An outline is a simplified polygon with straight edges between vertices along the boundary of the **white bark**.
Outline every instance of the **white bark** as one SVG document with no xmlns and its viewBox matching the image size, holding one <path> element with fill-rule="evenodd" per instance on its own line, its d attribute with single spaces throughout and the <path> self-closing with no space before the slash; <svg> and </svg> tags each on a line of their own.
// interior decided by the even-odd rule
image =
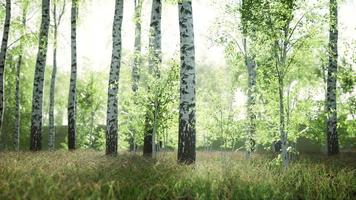
<svg viewBox="0 0 356 200">
<path fill-rule="evenodd" d="M 135 49 L 133 66 L 132 71 L 132 88 L 133 92 L 136 92 L 138 89 L 138 84 L 140 77 L 139 71 L 141 70 L 139 68 L 141 64 L 141 31 L 142 33 L 141 26 L 141 22 L 142 4 L 143 0 L 134 0 L 135 4 L 135 43 L 134 45 Z"/>
<path fill-rule="evenodd" d="M 328 155 L 334 155 L 339 153 L 339 145 L 337 127 L 337 82 L 338 60 L 337 62 L 338 56 L 338 7 L 337 0 L 330 0 L 330 13 L 329 48 L 329 61 L 327 79 L 327 92 L 326 96 L 325 109 L 327 117 L 326 121 L 326 125 L 327 145 Z"/>
<path fill-rule="evenodd" d="M 50 0 L 42 0 L 42 18 L 40 31 L 39 38 L 39 46 L 35 70 L 34 82 L 33 93 L 32 108 L 31 131 L 31 141 L 30 150 L 35 151 L 41 150 L 42 118 L 43 89 L 44 81 L 44 76 L 46 63 L 48 40 L 48 34 L 50 19 L 50 11 L 49 13 L 50 5 Z"/>
<path fill-rule="evenodd" d="M 251 155 L 255 148 L 255 138 L 256 126 L 255 122 L 256 116 L 254 110 L 256 95 L 256 64 L 254 60 L 250 54 L 250 52 L 248 48 L 247 39 L 245 38 L 244 37 L 243 42 L 245 58 L 245 63 L 248 73 L 248 91 L 247 98 L 248 96 L 247 105 L 247 125 L 247 131 L 246 150 L 247 154 L 246 155 L 248 159 L 252 156 Z"/>
<path fill-rule="evenodd" d="M 57 53 L 58 33 L 58 29 L 61 22 L 62 16 L 64 15 L 66 3 L 64 0 L 63 3 L 62 7 L 59 11 L 59 15 L 57 17 L 57 2 L 53 2 L 53 11 L 54 31 L 53 58 L 53 68 L 51 78 L 50 92 L 49 115 L 49 126 L 48 145 L 48 149 L 52 152 L 55 148 L 55 118 L 54 114 L 55 100 L 56 77 L 57 71 Z"/>
<path fill-rule="evenodd" d="M 123 18 L 123 0 L 115 0 L 115 12 L 113 26 L 113 42 L 112 57 L 110 71 L 108 90 L 107 118 L 107 122 L 106 145 L 106 154 L 113 155 L 117 154 L 118 132 L 118 100 L 119 78 L 120 72 L 122 44 L 121 31 L 122 24 Z"/>
<path fill-rule="evenodd" d="M 23 57 L 22 57 L 24 45 L 24 40 L 23 36 L 25 35 L 26 29 L 27 7 L 23 7 L 22 14 L 22 29 L 21 33 L 20 46 L 19 55 L 16 72 L 16 83 L 15 102 L 16 106 L 15 107 L 15 127 L 13 140 L 14 148 L 15 151 L 19 151 L 20 139 L 20 97 L 21 99 L 20 90 L 20 81 L 21 77 L 20 77 L 22 62 Z"/>
<path fill-rule="evenodd" d="M 152 4 L 151 17 L 151 21 L 150 28 L 151 26 L 150 39 L 150 44 L 149 50 L 150 48 L 149 64 L 151 72 L 153 72 L 156 78 L 158 79 L 160 74 L 159 65 L 160 65 L 162 61 L 161 50 L 161 21 L 162 7 L 161 0 L 153 0 Z M 158 118 L 159 106 L 156 98 L 155 97 L 154 108 L 154 114 L 152 134 L 152 156 L 155 157 L 156 151 L 156 137 L 158 122 Z"/>
<path fill-rule="evenodd" d="M 195 146 L 196 129 L 195 128 L 196 119 L 195 114 L 196 110 L 195 105 L 196 94 L 195 89 L 195 56 L 194 39 L 193 18 L 191 1 L 189 0 L 178 3 L 179 11 L 180 39 L 181 60 L 180 83 L 180 95 L 179 118 L 179 132 L 178 155 L 178 161 L 180 162 L 189 164 L 194 162 L 196 157 Z"/>
</svg>

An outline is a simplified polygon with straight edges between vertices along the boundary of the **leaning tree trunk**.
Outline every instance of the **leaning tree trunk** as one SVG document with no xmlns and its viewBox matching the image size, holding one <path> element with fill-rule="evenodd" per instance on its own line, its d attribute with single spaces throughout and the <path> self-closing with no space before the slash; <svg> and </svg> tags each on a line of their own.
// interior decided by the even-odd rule
<svg viewBox="0 0 356 200">
<path fill-rule="evenodd" d="M 8 41 L 10 28 L 11 10 L 11 0 L 6 0 L 6 13 L 4 25 L 2 42 L 0 52 L 0 133 L 2 133 L 3 116 L 4 112 L 4 93 L 5 95 L 4 88 L 4 83 L 5 85 L 4 76 L 5 64 L 7 48 Z"/>
<path fill-rule="evenodd" d="M 20 41 L 19 56 L 17 65 L 16 70 L 16 82 L 15 101 L 15 127 L 13 140 L 14 150 L 19 152 L 20 134 L 20 100 L 21 96 L 20 93 L 20 81 L 21 75 L 20 77 L 23 56 L 22 58 L 24 43 L 24 39 L 26 27 L 27 9 L 27 7 L 24 7 L 22 13 L 22 35 Z"/>
<path fill-rule="evenodd" d="M 71 17 L 71 74 L 69 91 L 68 108 L 68 149 L 71 150 L 75 150 L 76 148 L 76 114 L 77 110 L 76 93 L 77 71 L 77 62 L 76 33 L 76 26 L 78 6 L 78 0 L 72 0 Z"/>
<path fill-rule="evenodd" d="M 180 95 L 179 118 L 179 130 L 178 153 L 178 162 L 182 163 L 191 164 L 195 162 L 196 156 L 195 146 L 196 138 L 196 116 L 195 118 L 196 105 L 195 101 L 196 97 L 195 84 L 195 58 L 194 37 L 193 20 L 192 5 L 190 0 L 188 1 L 183 1 L 178 4 L 179 10 L 180 39 L 181 62 L 180 81 Z"/>
<path fill-rule="evenodd" d="M 46 62 L 47 51 L 48 41 L 48 35 L 50 19 L 50 11 L 49 13 L 50 5 L 50 0 L 42 0 L 42 18 L 40 31 L 39 38 L 39 46 L 36 63 L 34 79 L 33 95 L 32 106 L 31 131 L 30 146 L 30 150 L 35 151 L 41 150 L 42 125 L 42 113 L 43 93 L 44 77 Z"/>
<path fill-rule="evenodd" d="M 152 4 L 151 17 L 150 27 L 149 50 L 149 69 L 150 73 L 157 79 L 159 78 L 160 74 L 159 70 L 159 66 L 162 61 L 161 52 L 161 15 L 162 5 L 161 0 L 153 0 Z M 143 155 L 148 156 L 155 156 L 155 137 L 157 129 L 158 111 L 158 102 L 157 98 L 154 98 L 154 110 L 153 119 L 147 114 L 146 120 L 150 120 L 146 124 L 145 128 L 144 149 Z M 145 146 L 149 145 L 153 146 L 150 148 Z M 150 111 L 145 111 L 148 112 Z"/>
<path fill-rule="evenodd" d="M 326 120 L 327 149 L 328 155 L 334 155 L 339 153 L 339 146 L 337 128 L 337 100 L 336 96 L 337 90 L 337 82 L 338 48 L 338 9 L 337 0 L 330 0 L 330 16 L 329 51 L 329 60 L 327 80 L 326 108 L 327 119 Z"/>
<path fill-rule="evenodd" d="M 115 5 L 115 12 L 113 26 L 113 41 L 112 58 L 111 63 L 108 90 L 107 118 L 107 125 L 106 123 L 107 128 L 106 137 L 106 155 L 117 155 L 118 135 L 118 98 L 119 80 L 121 61 L 122 41 L 121 34 L 121 30 L 123 18 L 123 0 L 116 0 Z"/>
</svg>

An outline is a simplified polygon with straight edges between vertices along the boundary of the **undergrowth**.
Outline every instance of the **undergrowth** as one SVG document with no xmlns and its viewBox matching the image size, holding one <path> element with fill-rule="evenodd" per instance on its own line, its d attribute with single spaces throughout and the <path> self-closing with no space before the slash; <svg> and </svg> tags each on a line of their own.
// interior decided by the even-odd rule
<svg viewBox="0 0 356 200">
<path fill-rule="evenodd" d="M 318 156 L 312 157 L 302 157 L 298 160 L 291 163 L 289 169 L 285 170 L 273 160 L 263 155 L 255 155 L 250 161 L 246 161 L 242 153 L 199 152 L 196 164 L 191 166 L 177 165 L 175 153 L 163 153 L 155 160 L 145 159 L 138 155 L 126 154 L 120 154 L 116 157 L 107 157 L 100 152 L 85 150 L 80 150 L 73 152 L 60 151 L 35 153 L 25 152 L 16 153 L 12 152 L 0 152 L 0 199 L 136 199 L 275 199 L 356 199 L 356 160 L 347 156 L 342 156 L 330 158 Z"/>
</svg>

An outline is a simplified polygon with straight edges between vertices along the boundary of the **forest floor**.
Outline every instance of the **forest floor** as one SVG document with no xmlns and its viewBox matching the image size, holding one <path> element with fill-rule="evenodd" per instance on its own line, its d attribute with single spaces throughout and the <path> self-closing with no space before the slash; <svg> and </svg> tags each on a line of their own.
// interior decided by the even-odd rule
<svg viewBox="0 0 356 200">
<path fill-rule="evenodd" d="M 176 153 L 162 153 L 155 161 L 130 154 L 120 154 L 116 157 L 107 157 L 101 152 L 86 150 L 80 150 L 73 152 L 60 151 L 35 153 L 25 152 L 16 153 L 12 152 L 0 152 L 0 199 L 103 199 L 256 199 L 356 199 L 356 155 L 347 154 L 329 158 L 325 156 L 301 156 L 298 160 L 291 162 L 288 170 L 284 170 L 279 161 L 265 155 L 255 155 L 251 161 L 245 161 L 243 153 L 202 152 L 198 152 L 196 165 L 186 166 L 176 164 Z"/>
</svg>

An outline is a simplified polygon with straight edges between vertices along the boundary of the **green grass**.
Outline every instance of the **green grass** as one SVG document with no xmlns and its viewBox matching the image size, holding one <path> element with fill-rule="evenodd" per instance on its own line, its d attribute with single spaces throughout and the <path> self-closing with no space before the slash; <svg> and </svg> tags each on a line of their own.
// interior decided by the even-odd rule
<svg viewBox="0 0 356 200">
<path fill-rule="evenodd" d="M 105 157 L 102 152 L 79 150 L 75 152 L 58 151 L 53 153 L 45 152 L 37 153 L 23 152 L 19 153 L 9 152 L 0 153 L 0 199 L 126 199 L 277 199 L 356 199 L 356 157 L 349 155 L 330 158 L 318 156 L 302 158 L 292 163 L 287 172 L 276 161 L 272 161 L 268 156 L 256 155 L 251 162 L 247 162 L 241 153 L 198 153 L 198 162 L 193 166 L 185 166 L 176 164 L 174 153 L 163 153 L 155 162 L 128 154 L 121 154 L 117 157 Z"/>
</svg>

